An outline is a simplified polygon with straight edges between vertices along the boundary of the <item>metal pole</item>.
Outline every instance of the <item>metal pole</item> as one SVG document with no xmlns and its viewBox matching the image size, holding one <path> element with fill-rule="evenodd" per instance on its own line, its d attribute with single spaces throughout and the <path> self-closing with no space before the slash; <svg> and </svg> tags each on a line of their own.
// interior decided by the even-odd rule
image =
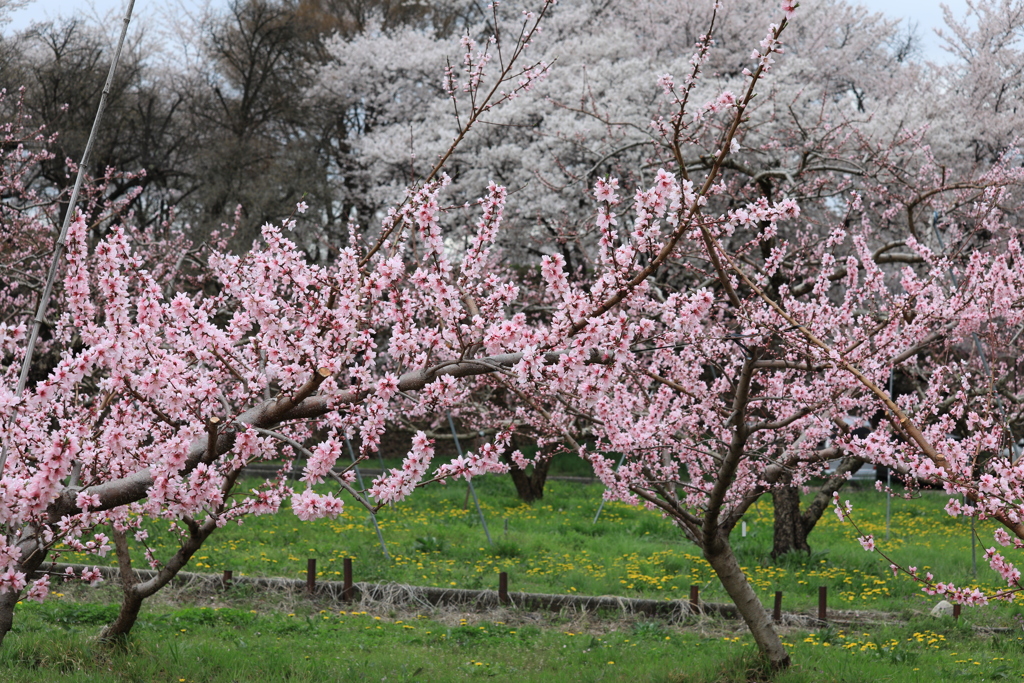
<svg viewBox="0 0 1024 683">
<path fill-rule="evenodd" d="M 593 521 L 592 523 L 596 524 L 603 510 L 605 504 L 605 500 L 602 496 L 602 499 Z M 623 453 L 620 458 L 619 464 L 615 467 L 617 471 L 622 466 L 625 457 L 625 453 Z"/>
<path fill-rule="evenodd" d="M 890 541 L 891 502 L 891 473 L 892 471 L 890 467 L 886 467 L 887 482 L 886 519 L 886 541 Z M 894 392 L 894 367 L 890 371 L 889 394 L 891 399 L 895 401 Z"/>
<path fill-rule="evenodd" d="M 886 541 L 889 541 L 890 537 L 891 504 L 891 468 L 887 468 L 887 489 L 886 512 Z"/>
<path fill-rule="evenodd" d="M 134 0 L 128 0 L 119 39 L 99 101 L 97 110 L 86 146 L 79 164 L 76 179 L 63 221 L 61 231 L 56 242 L 48 274 L 31 327 L 16 389 L 15 396 L 20 399 L 26 386 L 35 348 L 65 248 L 68 230 L 76 209 L 78 199 L 94 143 L 107 103 L 107 98 L 113 83 L 115 73 L 121 54 L 134 7 Z M 9 441 L 5 436 L 0 454 L 0 475 L 2 475 L 8 455 Z"/>
<path fill-rule="evenodd" d="M 972 549 L 972 576 L 976 578 L 977 576 L 977 546 L 976 517 L 972 516 L 971 521 Z"/>
<path fill-rule="evenodd" d="M 471 479 L 467 479 L 468 489 L 474 500 L 479 517 L 489 545 L 493 545 L 492 541 L 486 521 Z M 449 410 L 447 417 L 454 440 L 457 451 L 460 458 L 464 455 L 461 446 L 453 421 Z"/>
<path fill-rule="evenodd" d="M 353 463 L 360 489 L 365 491 L 365 488 L 358 465 L 356 465 L 356 457 L 349 438 L 346 436 L 345 441 Z M 391 559 L 374 513 L 370 513 L 371 519 L 385 558 L 390 561 Z"/>
<path fill-rule="evenodd" d="M 992 372 L 988 362 L 986 353 L 981 341 L 976 333 L 972 333 L 972 338 L 982 363 L 983 369 L 987 375 L 992 376 Z M 977 578 L 977 548 L 976 517 L 972 516 L 971 521 L 972 551 L 972 575 Z M 1012 432 L 1007 425 L 1010 442 L 1010 460 L 1011 464 L 1020 457 L 1017 443 L 1014 439 Z M 932 221 L 933 231 L 943 253 L 945 252 L 945 245 L 937 226 L 938 212 L 933 212 Z M 948 274 L 954 287 L 958 287 L 958 279 L 951 268 Z M 1005 408 L 1001 396 L 997 393 L 995 397 L 997 405 L 1001 411 Z"/>
<path fill-rule="evenodd" d="M 980 339 L 976 333 L 972 333 L 972 338 L 982 363 L 983 369 L 987 375 L 992 376 L 992 372 L 987 359 L 987 355 Z M 1009 435 L 1010 443 L 1010 463 L 1012 464 L 1019 459 L 1021 454 L 1018 443 L 1014 438 L 1008 424 L 1007 431 Z M 945 253 L 945 245 L 938 228 L 938 212 L 933 212 L 932 221 L 932 228 L 943 254 Z M 949 270 L 949 276 L 953 284 L 954 288 L 958 288 L 958 279 L 952 269 Z M 1004 410 L 1004 405 L 1001 396 L 996 392 L 995 397 L 996 403 L 1000 410 Z"/>
</svg>

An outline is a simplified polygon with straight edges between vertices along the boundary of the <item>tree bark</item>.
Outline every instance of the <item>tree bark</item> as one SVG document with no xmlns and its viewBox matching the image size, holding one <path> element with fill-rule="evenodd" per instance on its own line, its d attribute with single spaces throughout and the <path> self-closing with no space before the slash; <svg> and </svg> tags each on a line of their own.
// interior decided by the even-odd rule
<svg viewBox="0 0 1024 683">
<path fill-rule="evenodd" d="M 186 516 L 182 521 L 189 528 L 189 536 L 183 539 L 179 549 L 156 574 L 144 582 L 140 581 L 132 568 L 126 532 L 113 532 L 113 538 L 117 552 L 122 583 L 124 590 L 121 608 L 117 618 L 103 629 L 100 635 L 100 640 L 106 642 L 126 638 L 136 622 L 144 600 L 153 595 L 173 580 L 202 545 L 217 528 L 215 518 L 211 517 L 201 524 Z"/>
<path fill-rule="evenodd" d="M 790 664 L 790 659 L 766 612 L 741 568 L 729 543 L 728 536 L 736 521 L 720 518 L 729 488 L 734 482 L 738 466 L 743 456 L 748 435 L 745 415 L 757 354 L 753 352 L 745 359 L 740 373 L 735 382 L 731 422 L 735 425 L 731 443 L 719 469 L 718 476 L 710 493 L 700 529 L 696 531 L 705 559 L 709 562 L 753 636 L 760 653 L 774 670 L 786 669 Z M 684 514 L 680 512 L 680 520 L 689 523 Z"/>
<path fill-rule="evenodd" d="M 800 512 L 800 497 L 798 489 L 793 486 L 781 486 L 772 491 L 774 509 L 773 549 L 770 556 L 775 560 L 787 553 L 799 551 L 810 553 L 811 549 L 807 539 L 824 512 L 831 503 L 833 493 L 841 489 L 847 481 L 847 474 L 854 474 L 863 466 L 864 460 L 848 455 L 841 462 L 834 473 L 822 486 L 804 511 Z"/>
<path fill-rule="evenodd" d="M 127 531 L 114 529 L 111 534 L 115 547 L 123 591 L 123 596 L 120 611 L 115 621 L 105 627 L 101 632 L 99 638 L 100 642 L 113 642 L 126 638 L 137 620 L 144 598 L 137 591 L 139 580 L 131 565 L 130 551 L 127 540 Z"/>
<path fill-rule="evenodd" d="M 0 644 L 2 644 L 5 636 L 12 629 L 15 606 L 20 598 L 20 592 L 10 591 L 0 594 Z"/>
<path fill-rule="evenodd" d="M 510 467 L 509 473 L 515 487 L 519 499 L 527 503 L 532 503 L 543 498 L 544 488 L 551 464 L 551 453 L 543 456 L 538 452 L 533 460 L 530 472 L 518 466 L 508 452 L 502 454 L 501 460 Z M 513 433 L 510 450 L 522 450 L 529 446 L 535 446 L 535 440 Z"/>
<path fill-rule="evenodd" d="M 528 474 L 526 470 L 521 469 L 506 456 L 502 456 L 510 466 L 510 474 L 520 500 L 527 503 L 532 503 L 543 498 L 544 488 L 550 465 L 550 458 L 546 458 L 532 465 L 532 471 Z"/>
<path fill-rule="evenodd" d="M 751 633 L 760 652 L 767 660 L 772 669 L 776 671 L 788 668 L 792 662 L 773 626 L 767 611 L 761 604 L 747 578 L 741 569 L 728 540 L 720 535 L 704 548 L 705 559 L 709 562 Z"/>
<path fill-rule="evenodd" d="M 832 477 L 819 489 L 814 498 L 802 514 L 805 534 L 809 535 L 821 517 L 824 511 L 832 505 L 833 493 L 839 491 L 848 480 L 847 473 L 854 474 L 865 464 L 865 460 L 852 456 L 847 456 L 842 460 Z"/>
<path fill-rule="evenodd" d="M 145 598 L 133 590 L 126 590 L 123 597 L 119 613 L 115 620 L 102 629 L 99 638 L 100 642 L 111 643 L 123 640 L 127 638 L 139 615 Z"/>
<path fill-rule="evenodd" d="M 773 548 L 770 556 L 776 560 L 784 554 L 800 551 L 810 554 L 810 547 L 807 541 L 807 532 L 800 509 L 800 493 L 796 486 L 786 485 L 772 490 L 772 496 L 774 508 Z"/>
</svg>

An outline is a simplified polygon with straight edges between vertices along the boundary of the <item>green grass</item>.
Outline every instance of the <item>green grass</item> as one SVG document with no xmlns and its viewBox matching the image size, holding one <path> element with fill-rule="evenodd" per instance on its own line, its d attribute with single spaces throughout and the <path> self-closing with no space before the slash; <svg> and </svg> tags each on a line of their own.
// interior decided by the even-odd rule
<svg viewBox="0 0 1024 683">
<path fill-rule="evenodd" d="M 545 499 L 531 507 L 519 503 L 507 477 L 484 477 L 475 481 L 493 541 L 489 546 L 471 500 L 466 504 L 466 484 L 461 482 L 423 489 L 398 506 L 380 511 L 378 519 L 392 559 L 385 560 L 366 511 L 351 504 L 340 518 L 305 524 L 286 511 L 276 515 L 253 518 L 218 531 L 190 563 L 191 571 L 218 572 L 229 569 L 240 575 L 304 577 L 307 558 L 316 558 L 319 578 L 340 580 L 343 557 L 354 557 L 356 581 L 394 581 L 422 585 L 496 589 L 498 571 L 510 573 L 510 590 L 675 599 L 685 598 L 691 584 L 699 584 L 704 600 L 728 600 L 699 551 L 657 513 L 616 503 L 606 505 L 598 523 L 592 521 L 601 499 L 601 486 L 550 481 Z M 772 514 L 769 497 L 747 514 L 748 536 L 743 539 L 738 528 L 731 538 L 744 568 L 766 605 L 776 590 L 783 590 L 785 610 L 807 610 L 816 605 L 818 585 L 828 585 L 832 608 L 894 611 L 905 616 L 930 608 L 939 599 L 924 595 L 912 580 L 893 576 L 881 556 L 865 552 L 856 541 L 857 531 L 828 510 L 809 539 L 814 553 L 770 561 Z M 981 559 L 984 548 L 992 545 L 992 525 L 979 522 L 978 578 L 971 577 L 971 523 L 951 518 L 942 510 L 947 497 L 935 492 L 913 500 L 894 499 L 890 540 L 885 540 L 885 497 L 869 489 L 844 495 L 854 501 L 854 515 L 863 532 L 875 534 L 879 546 L 899 562 L 932 572 L 942 580 L 997 589 L 1000 581 Z M 963 608 L 968 618 L 1006 625 L 1019 608 L 1003 605 L 985 608 Z M 152 523 L 150 543 L 159 558 L 176 546 L 176 538 Z M 68 561 L 113 562 L 113 558 L 67 554 Z"/>
<path fill-rule="evenodd" d="M 81 586 L 42 604 L 19 604 L 14 631 L 0 649 L 0 681 L 330 681 L 387 680 L 646 681 L 722 683 L 762 679 L 751 640 L 739 622 L 711 621 L 678 626 L 612 616 L 531 615 L 508 610 L 482 614 L 381 612 L 365 614 L 239 588 L 217 596 L 161 595 L 146 606 L 129 643 L 113 649 L 99 647 L 91 639 L 116 612 L 117 587 L 109 584 L 93 593 Z M 545 500 L 531 507 L 519 503 L 507 478 L 491 477 L 475 481 L 494 542 L 489 546 L 463 482 L 427 489 L 378 516 L 393 560 L 383 558 L 367 513 L 351 506 L 341 518 L 303 524 L 288 513 L 250 519 L 219 531 L 193 561 L 191 570 L 242 574 L 303 577 L 308 556 L 317 558 L 320 579 L 340 579 L 342 557 L 356 557 L 356 580 L 408 582 L 423 585 L 495 588 L 498 570 L 509 571 L 512 590 L 683 599 L 692 583 L 700 584 L 704 600 L 727 600 L 698 551 L 655 512 L 609 503 L 597 524 L 591 521 L 600 502 L 601 487 L 551 482 Z M 774 590 L 784 590 L 786 610 L 811 610 L 820 584 L 830 586 L 830 607 L 888 611 L 895 617 L 885 626 L 782 632 L 795 667 L 774 680 L 785 682 L 868 681 L 1024 680 L 1022 610 L 1014 605 L 964 609 L 961 622 L 922 616 L 938 598 L 923 596 L 913 581 L 893 577 L 884 559 L 861 550 L 855 529 L 828 512 L 810 538 L 814 554 L 769 562 L 772 515 L 768 498 L 747 515 L 748 537 L 732 537 L 747 575 L 767 605 Z M 916 500 L 894 499 L 890 539 L 885 539 L 885 497 L 872 491 L 849 492 L 862 533 L 875 533 L 879 546 L 896 559 L 950 580 L 997 588 L 997 577 L 981 562 L 977 580 L 970 576 L 971 525 L 944 514 L 945 495 L 929 493 Z M 174 546 L 175 538 L 151 523 L 151 545 L 160 557 Z M 1016 628 L 996 635 L 975 635 L 977 623 Z M 993 527 L 979 523 L 979 558 Z"/>
<path fill-rule="evenodd" d="M 113 617 L 115 605 L 59 600 L 19 605 L 15 628 L 0 649 L 0 680 L 7 682 L 45 682 L 164 681 L 173 682 L 422 680 L 435 682 L 485 679 L 517 681 L 610 681 L 719 682 L 760 680 L 750 636 L 734 633 L 732 624 L 707 620 L 699 629 L 671 626 L 660 622 L 548 617 L 546 621 L 513 612 L 493 612 L 486 621 L 475 615 L 353 612 L 319 608 L 302 599 L 283 612 L 239 599 L 195 595 L 192 599 L 221 607 L 161 606 L 148 610 L 127 644 L 103 648 L 92 639 L 100 625 Z M 776 678 L 778 683 L 888 681 L 923 683 L 952 680 L 1024 680 L 1018 664 L 1024 657 L 1024 642 L 1019 635 L 975 636 L 968 627 L 946 619 L 893 627 L 845 632 L 830 628 L 815 632 L 789 631 L 782 636 L 793 656 L 794 669 Z"/>
</svg>

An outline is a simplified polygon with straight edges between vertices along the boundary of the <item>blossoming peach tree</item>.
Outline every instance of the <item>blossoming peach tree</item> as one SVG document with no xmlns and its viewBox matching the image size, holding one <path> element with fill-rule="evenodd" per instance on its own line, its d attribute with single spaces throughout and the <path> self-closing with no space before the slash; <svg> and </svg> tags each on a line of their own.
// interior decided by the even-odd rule
<svg viewBox="0 0 1024 683">
<path fill-rule="evenodd" d="M 407 495 L 427 469 L 433 449 L 424 437 L 415 437 L 406 470 L 380 478 L 365 495 L 352 488 L 353 474 L 332 472 L 346 437 L 358 437 L 363 456 L 375 450 L 389 418 L 450 405 L 457 393 L 451 378 L 492 371 L 488 365 L 460 360 L 461 289 L 493 316 L 516 290 L 492 277 L 490 244 L 501 220 L 506 191 L 494 185 L 478 204 L 481 212 L 471 249 L 460 260 L 457 283 L 443 245 L 438 194 L 448 182 L 441 159 L 416 190 L 391 212 L 378 231 L 356 235 L 329 268 L 314 267 L 284 234 L 295 222 L 264 226 L 261 244 L 243 257 L 214 250 L 205 272 L 181 285 L 167 274 L 176 270 L 151 259 L 154 250 L 180 258 L 172 243 L 149 244 L 130 228 L 130 216 L 98 220 L 105 236 L 95 245 L 93 217 L 80 214 L 70 227 L 64 277 L 48 317 L 48 335 L 61 352 L 49 372 L 22 392 L 14 387 L 26 356 L 25 325 L 4 325 L 0 331 L 4 351 L 0 397 L 3 425 L 0 603 L 0 638 L 10 630 L 14 606 L 26 588 L 31 599 L 46 598 L 52 576 L 44 564 L 63 548 L 103 555 L 115 546 L 126 583 L 121 613 L 107 635 L 127 634 L 144 599 L 166 585 L 216 529 L 247 514 L 275 513 L 285 499 L 302 520 L 340 514 L 343 502 L 332 494 L 319 495 L 310 488 L 329 474 L 358 501 L 372 509 Z M 450 67 L 444 81 L 461 112 L 453 148 L 485 113 L 532 86 L 547 71 L 544 63 L 518 67 L 549 3 L 535 16 L 530 14 L 491 70 L 489 47 L 464 38 L 462 73 Z M 147 563 L 160 571 L 143 583 L 132 573 L 128 534 L 145 547 L 144 517 L 168 519 L 181 536 L 179 549 L 166 559 L 145 550 Z M 283 454 L 308 454 L 302 491 L 295 492 L 281 475 L 245 493 L 234 488 L 246 463 Z M 28 192 L 15 210 L 28 216 L 1 265 L 10 273 L 52 228 Z M 434 479 L 502 471 L 494 444 L 437 469 Z M 21 166 L 40 160 L 18 147 L 4 158 L 8 195 L 19 189 Z M 324 438 L 309 451 L 304 446 L 316 418 L 323 418 Z M 30 283 L 23 283 L 5 314 L 16 317 Z M 421 390 L 421 400 L 410 407 L 400 405 L 408 392 Z M 100 579 L 96 568 L 62 578 Z M 516 354 L 490 359 L 499 366 L 515 363 Z M 111 538 L 95 529 L 100 523 L 112 527 Z M 428 248 L 423 266 L 417 267 L 422 247 Z M 376 349 L 388 339 L 383 357 Z"/>
<path fill-rule="evenodd" d="M 915 40 L 895 22 L 841 0 L 822 0 L 804 8 L 786 34 L 786 53 L 750 105 L 719 172 L 728 189 L 709 199 L 714 212 L 787 197 L 799 200 L 800 220 L 781 223 L 756 244 L 753 256 L 762 264 L 773 258 L 767 293 L 776 298 L 781 285 L 799 299 L 812 295 L 809 274 L 827 267 L 816 244 L 838 223 L 869 214 L 872 258 L 890 277 L 896 264 L 923 264 L 921 255 L 903 248 L 907 235 L 922 235 L 928 247 L 941 251 L 929 222 L 933 214 L 942 211 L 941 225 L 957 219 L 946 212 L 955 191 L 972 188 L 1012 141 L 1022 122 L 1021 109 L 1006 105 L 1005 95 L 1018 87 L 1019 51 L 1000 37 L 1020 29 L 1020 17 L 1007 2 L 973 3 L 977 21 L 950 22 L 952 56 L 940 66 L 913 59 Z M 707 170 L 717 159 L 719 138 L 696 134 L 674 149 L 650 122 L 671 119 L 675 105 L 650 85 L 657 74 L 661 87 L 671 90 L 676 75 L 686 72 L 691 45 L 715 11 L 715 43 L 691 98 L 711 102 L 722 92 L 743 90 L 751 46 L 761 39 L 762 18 L 777 10 L 775 0 L 747 0 L 718 8 L 704 0 L 681 0 L 673 4 L 646 0 L 581 0 L 557 7 L 533 48 L 557 65 L 548 78 L 520 98 L 519 106 L 490 111 L 487 126 L 464 140 L 450 161 L 458 170 L 445 194 L 455 203 L 471 198 L 491 179 L 514 190 L 528 186 L 530 202 L 512 200 L 497 240 L 509 263 L 532 275 L 539 256 L 561 254 L 569 281 L 590 282 L 600 240 L 592 203 L 579 191 L 601 178 L 616 177 L 625 196 L 649 187 L 655 169 L 685 167 L 691 173 Z M 350 40 L 335 39 L 328 47 L 331 62 L 317 73 L 312 97 L 360 115 L 351 149 L 364 173 L 356 190 L 352 173 L 339 174 L 345 185 L 338 193 L 369 205 L 393 200 L 392 190 L 404 187 L 412 173 L 424 172 L 448 146 L 447 125 L 452 110 L 442 87 L 431 87 L 428 56 L 447 50 L 443 40 L 410 28 L 382 34 L 373 28 Z M 773 559 L 792 551 L 811 551 L 809 534 L 847 473 L 865 462 L 846 449 L 843 460 L 802 510 L 798 487 L 779 485 L 770 490 L 774 505 Z M 669 259 L 652 279 L 660 291 L 690 290 L 707 278 Z M 531 439 L 551 453 L 553 437 L 533 427 L 516 432 L 516 444 Z M 488 428 L 515 415 L 494 410 L 474 427 Z M 894 387 L 903 394 L 919 377 L 899 371 Z M 823 255 L 841 261 L 851 252 L 849 241 Z M 727 249 L 740 249 L 744 232 L 722 237 Z M 535 461 L 532 482 L 542 481 L 546 461 Z M 520 308 L 529 316 L 548 304 L 534 301 Z M 542 292 L 543 281 L 523 286 L 523 291 Z M 845 218 L 844 207 L 856 194 L 860 199 Z M 513 475 L 522 481 L 526 474 L 513 464 Z M 503 394 L 491 394 L 498 409 Z M 479 411 L 463 411 L 466 421 Z"/>
<path fill-rule="evenodd" d="M 10 388 L 23 352 L 15 336 L 6 339 L 0 406 L 6 447 L 0 513 L 5 538 L 0 553 L 0 636 L 10 631 L 14 605 L 23 593 L 42 600 L 52 579 L 46 568 L 58 545 L 102 554 L 112 543 L 94 527 L 110 523 L 122 569 L 130 576 L 129 533 L 144 545 L 143 517 L 170 519 L 181 534 L 180 550 L 166 560 L 147 554 L 157 576 L 142 583 L 131 578 L 114 634 L 128 632 L 143 600 L 174 576 L 214 530 L 250 514 L 276 513 L 286 501 L 302 520 L 338 515 L 346 497 L 374 511 L 433 481 L 505 471 L 499 456 L 522 425 L 561 440 L 592 463 L 610 498 L 648 506 L 667 515 L 709 561 L 768 661 L 778 669 L 790 658 L 732 551 L 729 534 L 756 499 L 781 484 L 798 486 L 823 473 L 829 460 L 848 452 L 914 476 L 937 479 L 970 501 L 951 512 L 995 517 L 1007 529 L 996 540 L 1023 539 L 1021 471 L 1010 446 L 1021 400 L 1015 386 L 1017 329 L 1023 322 L 1019 232 L 1006 208 L 1024 179 L 1012 156 L 957 185 L 930 162 L 922 145 L 895 149 L 905 184 L 942 218 L 949 250 L 933 250 L 917 232 L 896 244 L 878 241 L 909 199 L 837 192 L 832 224 L 801 231 L 801 207 L 794 198 L 731 200 L 750 191 L 746 182 L 723 175 L 758 89 L 779 54 L 794 5 L 783 3 L 784 18 L 772 25 L 743 73 L 742 88 L 697 99 L 701 73 L 713 50 L 714 14 L 685 75 L 652 77 L 651 87 L 666 96 L 669 110 L 652 127 L 668 155 L 655 175 L 627 201 L 619 181 L 609 177 L 595 183 L 591 268 L 584 274 L 570 270 L 557 248 L 542 258 L 534 276 L 522 279 L 504 266 L 496 243 L 509 199 L 495 183 L 471 206 L 445 206 L 444 158 L 374 232 L 355 230 L 330 266 L 311 265 L 288 238 L 289 221 L 263 227 L 261 242 L 245 255 L 216 252 L 209 259 L 210 284 L 201 291 L 168 293 L 134 249 L 129 230 L 118 224 L 91 250 L 84 220 L 73 223 L 55 335 L 63 350 L 58 364 L 19 399 Z M 346 438 L 358 437 L 362 456 L 372 454 L 389 423 L 398 417 L 430 423 L 447 412 L 502 426 L 493 444 L 434 468 L 432 442 L 420 432 L 403 464 L 358 491 L 351 468 L 335 468 Z M 513 68 L 537 26 L 531 16 L 520 40 L 488 79 L 489 53 L 467 41 L 464 82 L 450 69 L 445 86 L 450 95 L 472 94 L 453 135 L 459 143 L 505 94 L 530 87 L 545 67 Z M 307 458 L 297 490 L 279 476 L 245 492 L 235 486 L 245 464 L 281 456 Z M 886 388 L 894 371 L 917 378 L 919 390 L 894 398 Z M 474 216 L 461 242 L 451 238 L 467 210 Z M 850 433 L 851 417 L 871 422 L 867 437 Z M 711 149 L 699 165 L 686 162 L 690 147 Z M 993 552 L 993 564 L 1015 583 L 1008 560 Z M 331 477 L 338 495 L 312 490 Z"/>
</svg>

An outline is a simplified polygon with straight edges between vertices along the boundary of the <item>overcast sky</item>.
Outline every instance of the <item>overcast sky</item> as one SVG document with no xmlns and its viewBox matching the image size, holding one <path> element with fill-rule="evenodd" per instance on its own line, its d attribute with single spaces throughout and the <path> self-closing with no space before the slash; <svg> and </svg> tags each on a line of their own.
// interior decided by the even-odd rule
<svg viewBox="0 0 1024 683">
<path fill-rule="evenodd" d="M 918 25 L 918 31 L 922 38 L 925 55 L 928 59 L 941 60 L 945 53 L 940 47 L 940 42 L 934 33 L 934 29 L 944 27 L 942 7 L 943 3 L 950 8 L 955 16 L 960 17 L 965 13 L 967 6 L 965 0 L 946 0 L 942 2 L 935 0 L 899 0 L 895 2 L 891 0 L 860 0 L 860 4 L 875 12 L 881 12 L 893 17 L 912 21 Z"/>
<path fill-rule="evenodd" d="M 943 26 L 941 4 L 947 4 L 956 15 L 961 15 L 966 8 L 966 0 L 948 0 L 944 3 L 934 0 L 861 0 L 861 4 L 873 11 L 882 12 L 896 18 L 909 19 L 917 24 L 919 33 L 922 37 L 925 56 L 933 60 L 941 60 L 944 54 L 932 29 Z M 34 0 L 25 8 L 15 13 L 10 28 L 20 29 L 32 22 L 80 12 L 102 17 L 122 14 L 128 0 Z M 160 20 L 158 9 L 167 6 L 167 0 L 136 0 L 134 15 L 148 23 Z M 182 0 L 182 4 L 196 6 L 206 0 Z M 214 6 L 226 4 L 226 0 L 210 0 Z M 806 6 L 812 4 L 816 0 L 802 0 Z"/>
</svg>

